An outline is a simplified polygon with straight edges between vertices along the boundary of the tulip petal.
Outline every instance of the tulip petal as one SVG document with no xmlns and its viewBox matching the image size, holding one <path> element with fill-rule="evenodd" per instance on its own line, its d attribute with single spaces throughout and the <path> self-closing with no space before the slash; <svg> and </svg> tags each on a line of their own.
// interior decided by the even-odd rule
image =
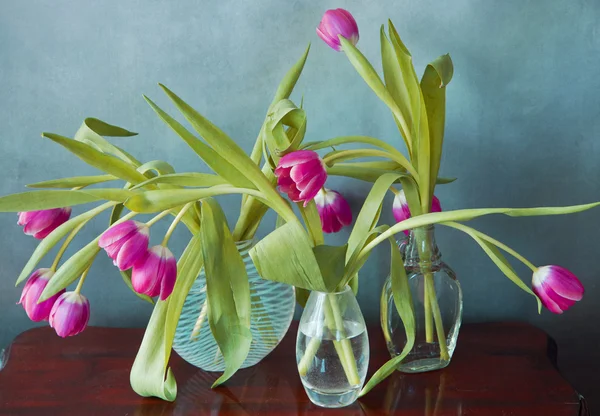
<svg viewBox="0 0 600 416">
<path fill-rule="evenodd" d="M 116 265 L 121 270 L 127 270 L 133 267 L 135 263 L 141 260 L 145 255 L 148 249 L 149 237 L 141 233 L 134 233 L 134 235 L 130 238 L 121 246 L 116 259 Z"/>
<path fill-rule="evenodd" d="M 156 247 L 153 247 L 148 250 L 147 254 L 143 260 L 141 260 L 133 266 L 132 277 L 131 281 L 133 289 L 138 293 L 145 294 L 151 297 L 159 296 L 160 292 L 160 274 L 162 274 L 160 256 L 156 254 Z"/>
<path fill-rule="evenodd" d="M 166 249 L 166 257 L 164 260 L 165 265 L 164 270 L 164 274 L 162 278 L 160 296 L 160 300 L 166 300 L 170 296 L 173 291 L 176 282 L 177 274 L 177 266 L 176 259 L 168 249 Z"/>
<path fill-rule="evenodd" d="M 280 159 L 278 164 L 278 168 L 290 168 L 296 165 L 308 162 L 314 160 L 319 159 L 319 155 L 315 151 L 309 150 L 298 150 L 287 154 Z"/>
<path fill-rule="evenodd" d="M 548 285 L 558 295 L 564 298 L 575 301 L 579 301 L 582 299 L 584 292 L 584 287 L 577 277 L 567 269 L 557 266 L 552 268 L 552 272 L 547 277 L 544 283 Z"/>
<path fill-rule="evenodd" d="M 304 188 L 312 179 L 314 177 L 322 173 L 323 169 L 324 170 L 322 162 L 319 160 L 311 160 L 311 161 L 293 166 L 290 171 L 290 175 L 291 179 L 295 182 L 300 190 L 304 189 Z"/>
<path fill-rule="evenodd" d="M 136 231 L 145 225 L 136 221 L 130 220 L 114 225 L 104 232 L 100 238 L 98 244 L 100 248 L 105 248 L 126 237 L 129 237 L 131 233 Z"/>
<path fill-rule="evenodd" d="M 299 197 L 300 200 L 304 200 L 304 206 L 306 207 L 310 201 L 313 199 L 326 182 L 327 176 L 326 172 L 324 171 L 312 178 L 308 184 L 301 190 Z"/>
</svg>

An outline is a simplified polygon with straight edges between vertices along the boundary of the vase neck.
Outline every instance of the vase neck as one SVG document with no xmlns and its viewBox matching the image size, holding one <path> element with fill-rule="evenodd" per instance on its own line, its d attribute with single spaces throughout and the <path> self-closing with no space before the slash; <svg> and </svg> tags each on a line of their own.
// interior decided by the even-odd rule
<svg viewBox="0 0 600 416">
<path fill-rule="evenodd" d="M 417 268 L 421 269 L 428 268 L 434 268 L 441 263 L 441 254 L 436 243 L 434 225 L 417 228 L 411 231 L 408 239 L 408 243 L 406 248 L 405 263 L 405 268 Z"/>
</svg>

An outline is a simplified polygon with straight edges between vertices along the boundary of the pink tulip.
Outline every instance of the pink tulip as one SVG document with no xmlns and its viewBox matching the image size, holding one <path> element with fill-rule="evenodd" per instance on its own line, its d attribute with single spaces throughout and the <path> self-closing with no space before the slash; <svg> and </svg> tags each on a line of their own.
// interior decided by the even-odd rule
<svg viewBox="0 0 600 416">
<path fill-rule="evenodd" d="M 300 150 L 289 153 L 281 158 L 274 174 L 278 177 L 278 183 L 280 191 L 285 192 L 292 201 L 297 202 L 304 201 L 304 206 L 308 205 L 309 201 L 312 200 L 323 186 L 327 178 L 325 167 L 323 162 L 317 153 L 311 150 Z"/>
<path fill-rule="evenodd" d="M 394 199 L 392 211 L 396 222 L 401 222 L 409 218 L 411 218 L 411 214 L 405 194 L 403 190 L 400 190 L 398 194 L 397 193 Z M 431 207 L 431 212 L 441 212 L 442 210 L 441 205 L 439 199 L 433 195 Z M 409 235 L 410 231 L 405 229 L 404 234 Z"/>
<path fill-rule="evenodd" d="M 341 51 L 341 44 L 338 36 L 340 35 L 349 40 L 354 45 L 356 45 L 359 39 L 359 31 L 356 21 L 350 13 L 343 9 L 339 8 L 326 11 L 319 25 L 316 30 L 319 37 L 330 47 L 337 51 Z"/>
<path fill-rule="evenodd" d="M 136 292 L 153 297 L 160 295 L 160 300 L 165 300 L 172 293 L 175 283 L 177 275 L 177 266 L 175 258 L 169 249 L 161 245 L 152 247 L 148 250 L 146 256 L 135 264 L 133 268 L 131 282 L 133 287 Z"/>
<path fill-rule="evenodd" d="M 574 274 L 565 268 L 554 265 L 539 267 L 533 274 L 532 283 L 533 290 L 540 299 L 545 307 L 552 312 L 557 314 L 561 314 L 566 310 L 582 299 L 584 292 L 584 288 L 582 284 Z"/>
<path fill-rule="evenodd" d="M 43 239 L 58 227 L 70 219 L 71 211 L 71 207 L 59 208 L 44 210 L 24 212 L 18 212 L 18 225 L 24 226 L 23 230 L 25 234 L 33 236 L 38 239 Z"/>
<path fill-rule="evenodd" d="M 343 227 L 351 224 L 352 220 L 352 213 L 348 203 L 339 192 L 323 188 L 315 197 L 315 201 L 322 225 L 322 230 L 326 233 L 334 233 L 340 231 Z"/>
<path fill-rule="evenodd" d="M 48 320 L 52 308 L 55 302 L 61 294 L 65 292 L 64 289 L 46 300 L 40 303 L 38 301 L 43 291 L 47 285 L 54 272 L 50 269 L 43 268 L 36 271 L 30 276 L 24 287 L 18 304 L 22 304 L 24 309 L 31 320 L 37 322 Z"/>
<path fill-rule="evenodd" d="M 55 329 L 56 333 L 63 338 L 76 335 L 82 332 L 87 326 L 90 315 L 90 304 L 86 297 L 76 292 L 64 292 L 58 299 L 52 308 L 49 319 L 50 326 Z"/>
<path fill-rule="evenodd" d="M 113 226 L 103 233 L 99 240 L 99 246 L 105 250 L 116 266 L 121 270 L 127 270 L 133 267 L 136 262 L 144 257 L 148 249 L 149 237 L 150 233 L 149 228 L 145 223 L 129 220 Z"/>
</svg>

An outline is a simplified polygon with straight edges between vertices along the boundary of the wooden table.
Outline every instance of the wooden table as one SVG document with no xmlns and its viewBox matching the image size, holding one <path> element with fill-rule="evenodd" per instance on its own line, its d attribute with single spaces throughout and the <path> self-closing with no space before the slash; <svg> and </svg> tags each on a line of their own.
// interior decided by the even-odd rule
<svg viewBox="0 0 600 416">
<path fill-rule="evenodd" d="M 23 333 L 15 339 L 7 366 L 0 373 L 0 415 L 74 415 L 270 415 L 274 416 L 299 415 L 374 415 L 433 416 L 452 415 L 571 416 L 588 414 L 584 401 L 556 370 L 556 345 L 544 332 L 529 325 L 512 323 L 463 325 L 457 349 L 450 367 L 440 371 L 414 375 L 396 373 L 355 404 L 343 409 L 322 409 L 311 404 L 305 394 L 296 370 L 294 347 L 297 327 L 294 323 L 281 345 L 258 366 L 240 371 L 224 386 L 211 391 L 210 386 L 218 375 L 197 370 L 173 353 L 172 366 L 178 382 L 177 402 L 169 403 L 153 398 L 139 398 L 129 387 L 129 371 L 144 330 L 91 327 L 78 336 L 64 340 L 56 336 L 51 328 L 37 328 Z M 371 346 L 370 374 L 389 358 L 380 329 L 372 326 L 369 330 Z"/>
</svg>

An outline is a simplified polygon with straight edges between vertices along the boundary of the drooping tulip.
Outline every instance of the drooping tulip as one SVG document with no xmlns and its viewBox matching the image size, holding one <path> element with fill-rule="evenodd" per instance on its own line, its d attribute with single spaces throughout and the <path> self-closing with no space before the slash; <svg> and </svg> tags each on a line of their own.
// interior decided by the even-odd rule
<svg viewBox="0 0 600 416">
<path fill-rule="evenodd" d="M 400 190 L 396 195 L 394 199 L 392 211 L 396 222 L 401 222 L 411 217 L 411 213 L 408 204 L 404 191 L 405 190 Z M 431 208 L 430 212 L 441 212 L 442 210 L 441 205 L 439 199 L 435 196 L 433 196 L 432 201 Z M 409 236 L 409 230 L 405 230 L 404 233 Z"/>
<path fill-rule="evenodd" d="M 133 268 L 131 282 L 134 290 L 139 293 L 154 297 L 160 295 L 160 300 L 165 300 L 172 293 L 175 283 L 177 275 L 177 265 L 175 257 L 168 248 L 161 245 L 152 247 L 148 250 L 146 256 L 135 264 Z"/>
<path fill-rule="evenodd" d="M 311 150 L 300 150 L 289 153 L 281 158 L 274 174 L 278 177 L 278 183 L 280 191 L 285 192 L 293 202 L 297 202 L 304 201 L 304 207 L 314 198 L 325 183 L 327 176 L 324 163 L 317 153 Z"/>
<path fill-rule="evenodd" d="M 330 47 L 337 51 L 341 51 L 341 44 L 338 36 L 340 35 L 349 40 L 354 45 L 356 45 L 359 39 L 359 32 L 357 24 L 351 13 L 344 9 L 339 8 L 326 11 L 319 25 L 316 30 L 319 37 Z"/>
<path fill-rule="evenodd" d="M 29 278 L 24 287 L 18 304 L 22 305 L 28 316 L 33 321 L 38 322 L 48 320 L 52 307 L 61 294 L 65 292 L 64 289 L 41 303 L 37 303 L 43 291 L 54 273 L 51 269 L 44 268 L 36 270 Z"/>
<path fill-rule="evenodd" d="M 566 310 L 582 299 L 584 292 L 584 287 L 577 277 L 567 269 L 556 265 L 539 267 L 533 274 L 532 281 L 532 286 L 533 290 L 540 299 L 545 307 L 552 312 L 557 314 L 561 314 Z"/>
<path fill-rule="evenodd" d="M 127 270 L 133 267 L 135 263 L 144 257 L 148 249 L 149 237 L 150 233 L 149 228 L 145 223 L 129 220 L 113 226 L 103 233 L 99 240 L 99 246 L 104 249 L 117 267 L 121 270 Z"/>
<path fill-rule="evenodd" d="M 90 305 L 88 299 L 79 293 L 74 291 L 64 293 L 57 299 L 52 308 L 49 319 L 50 326 L 55 329 L 56 333 L 63 338 L 76 335 L 82 332 L 87 326 L 90 315 Z"/>
<path fill-rule="evenodd" d="M 21 212 L 18 213 L 18 225 L 23 226 L 23 230 L 25 234 L 30 235 L 38 239 L 42 239 L 49 235 L 55 229 L 64 223 L 69 220 L 72 211 L 70 207 L 59 208 L 35 211 Z"/>
<path fill-rule="evenodd" d="M 314 198 L 321 221 L 322 229 L 325 233 L 334 233 L 340 231 L 343 227 L 351 224 L 352 220 L 352 213 L 348 203 L 339 192 L 323 188 L 318 193 Z"/>
</svg>

